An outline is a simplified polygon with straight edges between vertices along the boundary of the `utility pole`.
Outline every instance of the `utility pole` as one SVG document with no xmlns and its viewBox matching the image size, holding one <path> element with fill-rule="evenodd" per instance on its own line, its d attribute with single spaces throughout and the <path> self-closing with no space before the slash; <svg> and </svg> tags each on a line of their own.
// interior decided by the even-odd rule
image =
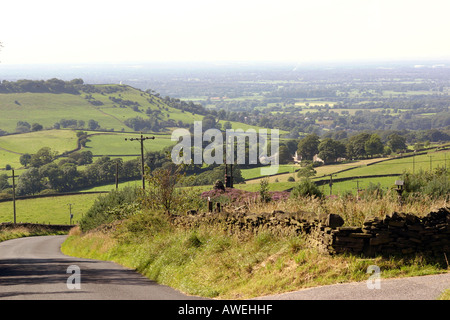
<svg viewBox="0 0 450 320">
<path fill-rule="evenodd" d="M 357 186 L 357 198 L 359 195 L 359 190 L 360 192 L 359 186 L 359 182 L 362 182 L 360 180 L 356 180 Z"/>
<path fill-rule="evenodd" d="M 446 172 L 447 170 L 446 155 L 446 154 L 444 151 L 444 166 Z"/>
<path fill-rule="evenodd" d="M 68 204 L 69 206 L 69 214 L 70 220 L 69 225 L 73 224 L 72 223 L 72 220 L 73 216 L 71 211 L 72 205 L 73 204 Z"/>
<path fill-rule="evenodd" d="M 119 164 L 120 163 L 116 162 L 116 172 L 115 176 L 116 190 L 118 189 L 118 178 L 119 168 Z"/>
<path fill-rule="evenodd" d="M 330 174 L 330 179 L 329 183 L 330 191 L 330 197 L 332 194 L 332 187 L 333 183 L 332 178 L 332 174 Z"/>
<path fill-rule="evenodd" d="M 144 191 L 145 189 L 145 179 L 144 160 L 144 147 L 143 142 L 146 140 L 151 139 L 155 139 L 155 137 L 145 137 L 141 134 L 140 138 L 131 138 L 129 139 L 125 138 L 125 141 L 140 141 L 141 151 L 141 167 L 142 181 L 142 185 Z"/>
<path fill-rule="evenodd" d="M 14 222 L 14 226 L 16 223 L 16 204 L 15 187 L 15 176 L 14 169 L 12 169 L 12 173 L 13 189 L 13 206 Z"/>
</svg>

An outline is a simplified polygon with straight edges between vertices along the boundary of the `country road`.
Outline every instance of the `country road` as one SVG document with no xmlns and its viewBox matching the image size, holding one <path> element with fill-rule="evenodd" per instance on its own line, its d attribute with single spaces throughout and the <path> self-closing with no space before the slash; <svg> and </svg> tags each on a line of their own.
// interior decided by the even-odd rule
<svg viewBox="0 0 450 320">
<path fill-rule="evenodd" d="M 111 262 L 74 258 L 61 254 L 60 247 L 66 236 L 44 236 L 42 237 L 33 237 L 10 240 L 0 243 L 0 299 L 39 300 L 187 300 L 200 298 L 185 295 L 169 287 L 158 284 L 144 277 L 132 270 L 127 269 Z M 72 266 L 78 267 L 79 272 L 74 268 L 67 270 Z"/>
<path fill-rule="evenodd" d="M 42 236 L 16 239 L 0 242 L 0 300 L 8 299 L 13 300 L 204 300 L 200 297 L 188 296 L 169 287 L 158 284 L 142 276 L 134 271 L 110 262 L 70 257 L 61 253 L 60 247 L 66 236 Z M 434 300 L 446 289 L 450 289 L 450 273 L 443 274 L 408 278 L 390 279 L 381 279 L 379 288 L 368 289 L 366 282 L 341 284 L 318 287 L 289 293 L 260 297 L 252 300 L 392 300 Z M 79 268 L 79 273 L 73 273 L 74 267 Z M 74 278 L 79 274 L 79 282 Z"/>
</svg>

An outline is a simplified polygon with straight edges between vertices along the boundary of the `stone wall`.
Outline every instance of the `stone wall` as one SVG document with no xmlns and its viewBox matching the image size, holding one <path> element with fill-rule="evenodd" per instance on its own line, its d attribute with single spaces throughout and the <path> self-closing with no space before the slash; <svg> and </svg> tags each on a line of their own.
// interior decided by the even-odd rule
<svg viewBox="0 0 450 320">
<path fill-rule="evenodd" d="M 231 212 L 199 213 L 192 211 L 183 216 L 172 216 L 172 221 L 175 225 L 190 228 L 202 225 L 215 225 L 230 233 L 243 232 L 253 232 L 270 231 L 276 234 L 301 234 L 305 235 L 308 245 L 317 248 L 321 251 L 329 254 L 350 253 L 372 256 L 378 254 L 405 254 L 419 252 L 430 254 L 440 254 L 444 251 L 450 259 L 450 208 L 442 208 L 421 218 L 414 215 L 395 212 L 382 218 L 367 218 L 362 227 L 343 227 L 344 221 L 339 215 L 333 214 L 319 216 L 313 213 L 303 212 L 289 213 L 281 211 L 274 211 L 270 213 L 254 214 L 246 212 Z"/>
<path fill-rule="evenodd" d="M 414 215 L 395 212 L 382 218 L 370 218 L 366 220 L 361 228 L 338 228 L 330 232 L 322 227 L 316 227 L 317 239 L 327 239 L 321 243 L 322 248 L 333 253 L 349 252 L 371 256 L 377 254 L 405 254 L 419 252 L 427 254 L 436 254 L 443 253 L 450 254 L 450 212 L 449 208 L 442 208 L 434 212 L 431 212 L 424 217 L 420 218 Z"/>
<path fill-rule="evenodd" d="M 55 225 L 45 224 L 23 223 L 16 223 L 16 224 L 7 222 L 9 223 L 0 223 L 0 231 L 7 230 L 15 229 L 16 228 L 22 227 L 33 230 L 39 229 L 38 230 L 53 232 L 57 232 L 61 231 L 66 232 L 70 231 L 71 228 L 75 227 L 75 225 Z"/>
</svg>

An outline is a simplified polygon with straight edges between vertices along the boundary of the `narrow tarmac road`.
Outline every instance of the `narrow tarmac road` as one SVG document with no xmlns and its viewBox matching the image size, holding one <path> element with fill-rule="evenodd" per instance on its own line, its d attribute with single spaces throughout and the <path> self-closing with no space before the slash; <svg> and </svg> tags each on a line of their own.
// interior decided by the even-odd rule
<svg viewBox="0 0 450 320">
<path fill-rule="evenodd" d="M 258 298 L 258 300 L 436 300 L 446 289 L 450 289 L 450 273 L 443 274 L 391 279 L 382 279 L 376 284 L 374 280 L 369 280 L 369 286 L 367 281 L 323 286 L 298 291 L 275 295 L 266 296 Z"/>
<path fill-rule="evenodd" d="M 169 287 L 157 284 L 134 271 L 125 268 L 111 262 L 74 258 L 61 254 L 60 247 L 66 236 L 45 236 L 39 237 L 21 238 L 0 242 L 0 299 L 37 300 L 180 300 L 201 299 L 198 297 L 188 296 Z"/>
</svg>

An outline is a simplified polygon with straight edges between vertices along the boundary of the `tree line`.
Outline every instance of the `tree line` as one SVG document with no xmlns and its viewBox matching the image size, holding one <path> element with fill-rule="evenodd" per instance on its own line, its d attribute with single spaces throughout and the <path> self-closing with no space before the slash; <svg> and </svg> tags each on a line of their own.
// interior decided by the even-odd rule
<svg viewBox="0 0 450 320">
<path fill-rule="evenodd" d="M 297 151 L 302 160 L 313 160 L 316 155 L 327 164 L 337 162 L 339 158 L 354 159 L 359 159 L 370 158 L 383 155 L 387 155 L 393 153 L 405 152 L 407 148 L 405 137 L 397 133 L 390 134 L 385 144 L 377 133 L 372 133 L 362 132 L 342 140 L 336 140 L 330 137 L 321 139 L 317 134 L 309 134 L 298 142 Z"/>
</svg>

